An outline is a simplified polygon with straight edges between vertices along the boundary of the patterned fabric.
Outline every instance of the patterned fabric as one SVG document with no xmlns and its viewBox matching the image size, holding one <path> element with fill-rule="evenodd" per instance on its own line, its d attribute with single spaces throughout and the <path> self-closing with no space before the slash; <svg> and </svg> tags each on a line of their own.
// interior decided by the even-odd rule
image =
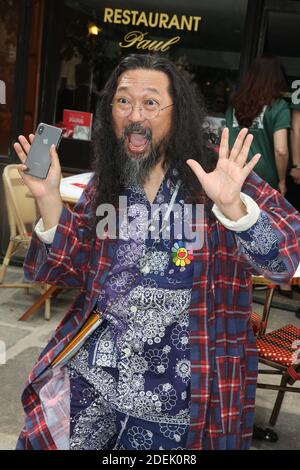
<svg viewBox="0 0 300 470">
<path fill-rule="evenodd" d="M 282 259 L 278 255 L 278 239 L 269 222 L 268 216 L 264 213 L 261 213 L 257 221 L 248 231 L 242 232 L 237 232 L 242 247 L 241 251 L 245 253 L 245 255 L 254 261 L 256 265 L 274 272 L 285 272 L 285 265 Z"/>
<path fill-rule="evenodd" d="M 143 356 L 136 354 L 112 363 L 111 346 L 114 344 L 109 333 L 109 328 L 107 324 L 103 328 L 99 328 L 88 341 L 68 366 L 71 389 L 71 413 L 70 450 L 88 450 L 121 449 L 123 440 L 129 440 L 132 444 L 125 449 L 173 449 L 179 446 L 185 448 L 188 430 L 189 414 L 186 406 L 187 398 L 187 384 L 189 380 L 189 371 L 185 367 L 177 368 L 177 377 L 172 379 L 168 369 L 176 368 L 176 360 L 168 355 L 168 351 L 162 343 L 162 350 L 146 348 L 146 352 Z M 131 442 L 132 428 L 139 429 L 141 435 L 138 443 Z M 171 435 L 164 439 L 160 429 L 169 429 Z M 120 417 L 126 424 L 126 428 L 121 424 Z M 161 368 L 165 369 L 167 373 L 163 373 Z M 162 440 L 158 441 L 161 433 Z M 176 379 L 179 383 L 176 388 Z M 185 391 L 180 394 L 180 389 Z M 144 438 L 149 441 L 144 443 Z M 152 386 L 153 390 L 148 389 Z"/>
<path fill-rule="evenodd" d="M 127 227 L 122 223 L 122 231 L 128 233 L 128 226 L 133 222 L 131 215 L 145 215 L 145 223 L 141 223 L 136 227 L 134 240 L 128 236 L 117 241 L 115 253 L 111 267 L 98 299 L 97 308 L 105 320 L 68 366 L 71 386 L 71 430 L 70 449 L 100 450 L 110 443 L 118 427 L 111 419 L 117 420 L 120 412 L 130 423 L 121 434 L 131 434 L 133 428 L 139 429 L 146 442 L 139 446 L 133 434 L 131 448 L 155 449 L 153 436 L 159 436 L 163 427 L 173 429 L 173 435 L 155 448 L 168 449 L 185 445 L 189 421 L 190 366 L 188 329 L 189 325 L 188 310 L 190 302 L 193 272 L 192 255 L 184 240 L 174 241 L 174 223 L 168 225 L 169 230 L 168 237 L 143 237 L 143 230 L 147 225 L 146 220 L 151 220 L 151 206 L 142 187 L 131 187 L 125 192 L 129 202 Z M 169 203 L 176 187 L 167 173 L 152 204 L 160 205 Z M 180 202 L 182 196 L 179 191 L 174 201 L 174 219 L 178 218 L 182 209 Z M 151 225 L 158 219 L 159 212 L 154 216 Z M 104 411 L 100 409 L 105 401 Z M 119 448 L 120 442 L 113 448 Z"/>
<path fill-rule="evenodd" d="M 73 450 L 136 450 L 176 450 L 185 449 L 184 445 L 188 432 L 188 426 L 183 424 L 159 424 L 133 417 L 127 414 L 121 413 L 114 408 L 105 400 L 98 396 L 94 396 L 93 407 L 87 407 L 85 411 L 81 413 L 77 425 L 76 432 L 73 434 L 71 444 Z"/>
<path fill-rule="evenodd" d="M 261 338 L 257 338 L 257 345 L 260 356 L 283 365 L 290 366 L 294 364 L 299 360 L 298 355 L 300 340 L 300 329 L 292 324 L 288 324 L 283 327 L 266 334 Z"/>
<path fill-rule="evenodd" d="M 253 173 L 245 181 L 243 191 L 255 200 L 268 220 L 270 226 L 277 239 L 276 259 L 284 263 L 273 271 L 268 256 L 264 265 L 263 256 L 257 264 L 251 253 L 251 241 L 246 251 L 241 242 L 241 235 L 227 230 L 211 215 L 211 206 L 205 205 L 206 219 L 197 227 L 195 220 L 191 228 L 203 232 L 204 242 L 202 247 L 193 251 L 194 271 L 189 316 L 191 372 L 191 396 L 190 423 L 187 446 L 191 449 L 247 449 L 251 443 L 257 370 L 257 352 L 254 335 L 249 321 L 251 310 L 251 274 L 261 274 L 277 283 L 289 282 L 299 263 L 300 218 L 298 213 L 274 190 Z M 55 444 L 45 420 L 40 401 L 39 390 L 51 377 L 48 367 L 56 356 L 75 335 L 93 310 L 112 263 L 116 241 L 109 239 L 103 241 L 97 238 L 92 242 L 92 223 L 94 218 L 91 206 L 95 183 L 91 181 L 73 212 L 63 209 L 53 243 L 49 253 L 34 233 L 24 266 L 27 279 L 51 284 L 81 287 L 82 291 L 71 307 L 30 373 L 23 392 L 22 400 L 26 416 L 26 422 L 17 445 L 18 449 L 56 449 Z M 199 203 L 203 202 L 203 196 L 199 191 Z"/>
<path fill-rule="evenodd" d="M 254 312 L 252 312 L 251 315 L 250 319 L 251 325 L 253 329 L 254 334 L 256 337 L 262 325 L 262 318 L 261 314 Z"/>
</svg>

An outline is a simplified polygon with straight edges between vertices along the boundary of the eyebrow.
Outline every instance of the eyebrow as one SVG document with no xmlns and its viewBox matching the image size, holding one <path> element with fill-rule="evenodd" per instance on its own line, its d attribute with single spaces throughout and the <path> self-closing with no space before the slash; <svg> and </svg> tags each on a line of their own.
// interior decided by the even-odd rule
<svg viewBox="0 0 300 470">
<path fill-rule="evenodd" d="M 159 96 L 160 94 L 160 93 L 156 88 L 150 87 L 148 87 L 144 89 L 145 92 L 149 92 L 158 94 Z M 117 92 L 128 91 L 129 89 L 129 87 L 127 86 L 122 86 L 117 89 Z"/>
</svg>

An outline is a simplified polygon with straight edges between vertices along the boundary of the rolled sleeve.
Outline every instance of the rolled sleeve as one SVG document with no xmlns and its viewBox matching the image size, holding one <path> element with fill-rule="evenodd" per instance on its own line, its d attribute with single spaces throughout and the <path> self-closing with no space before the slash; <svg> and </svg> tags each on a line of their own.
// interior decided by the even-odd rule
<svg viewBox="0 0 300 470">
<path fill-rule="evenodd" d="M 45 231 L 44 228 L 43 220 L 41 219 L 40 218 L 34 229 L 39 240 L 46 244 L 52 244 L 52 243 L 54 239 L 57 227 L 57 225 L 54 225 L 56 226 L 50 228 L 49 230 Z"/>
<path fill-rule="evenodd" d="M 233 221 L 225 217 L 219 208 L 214 204 L 212 210 L 214 214 L 221 223 L 228 229 L 233 231 L 240 232 L 245 231 L 252 227 L 257 221 L 260 215 L 260 209 L 256 202 L 249 196 L 247 194 L 241 193 L 240 195 L 241 199 L 244 204 L 246 208 L 247 214 L 242 217 L 237 221 Z"/>
</svg>

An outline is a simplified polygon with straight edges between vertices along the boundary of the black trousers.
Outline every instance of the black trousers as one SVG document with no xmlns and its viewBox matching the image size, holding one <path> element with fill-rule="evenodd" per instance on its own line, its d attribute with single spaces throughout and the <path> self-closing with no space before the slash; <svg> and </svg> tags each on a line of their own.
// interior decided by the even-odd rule
<svg viewBox="0 0 300 470">
<path fill-rule="evenodd" d="M 300 213 L 300 184 L 295 184 L 293 178 L 289 175 L 288 175 L 286 180 L 287 188 L 287 192 L 285 196 L 285 197 Z"/>
</svg>

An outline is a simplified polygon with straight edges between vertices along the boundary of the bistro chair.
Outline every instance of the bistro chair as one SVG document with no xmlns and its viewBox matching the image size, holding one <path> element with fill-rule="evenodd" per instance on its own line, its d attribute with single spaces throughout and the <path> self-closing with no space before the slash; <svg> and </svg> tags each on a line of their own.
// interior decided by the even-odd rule
<svg viewBox="0 0 300 470">
<path fill-rule="evenodd" d="M 274 406 L 270 417 L 269 424 L 273 426 L 276 424 L 283 400 L 286 392 L 300 393 L 300 387 L 293 386 L 300 378 L 300 328 L 292 324 L 287 324 L 282 327 L 272 331 L 266 332 L 267 328 L 273 296 L 276 286 L 259 276 L 253 276 L 252 281 L 252 285 L 266 285 L 267 287 L 262 316 L 253 311 L 251 317 L 251 321 L 253 329 L 257 339 L 257 345 L 259 356 L 259 363 L 268 366 L 268 369 L 258 369 L 259 379 L 257 384 L 257 388 L 278 391 Z M 280 376 L 280 384 L 268 384 L 260 382 L 260 376 L 264 374 Z"/>
<path fill-rule="evenodd" d="M 48 284 L 32 283 L 3 283 L 5 275 L 12 256 L 29 247 L 31 239 L 31 232 L 36 219 L 36 209 L 34 197 L 28 197 L 28 189 L 23 183 L 17 169 L 17 165 L 12 164 L 5 167 L 3 174 L 3 180 L 5 200 L 10 231 L 10 235 L 9 242 L 0 271 L 0 288 L 24 288 L 28 289 L 32 288 L 37 289 L 43 293 L 38 302 L 34 304 L 36 311 L 44 302 L 45 308 L 45 319 L 50 320 L 51 296 L 54 291 L 53 285 L 51 288 Z M 19 320 L 26 320 L 30 315 L 23 316 Z M 32 308 L 30 308 L 30 314 L 32 313 Z"/>
</svg>

